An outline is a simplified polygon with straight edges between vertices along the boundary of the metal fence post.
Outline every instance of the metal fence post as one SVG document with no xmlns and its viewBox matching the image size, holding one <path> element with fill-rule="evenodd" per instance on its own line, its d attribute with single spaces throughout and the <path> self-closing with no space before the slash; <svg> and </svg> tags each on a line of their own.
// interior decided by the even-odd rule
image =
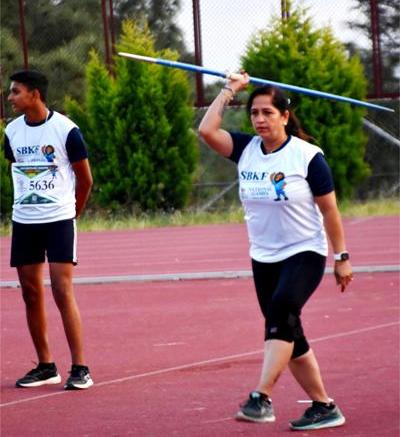
<svg viewBox="0 0 400 437">
<path fill-rule="evenodd" d="M 25 28 L 24 11 L 24 2 L 23 0 L 19 0 L 19 11 L 20 31 L 20 35 L 22 44 L 24 63 L 24 68 L 28 70 L 28 52 L 27 45 Z"/>
<path fill-rule="evenodd" d="M 287 0 L 281 0 L 281 14 L 282 22 L 284 22 L 288 20 L 290 16 L 290 14 L 288 2 Z"/>
<path fill-rule="evenodd" d="M 113 2 L 113 0 L 109 0 L 109 27 L 111 39 L 111 52 L 113 56 L 115 53 L 115 40 L 114 21 Z"/>
<path fill-rule="evenodd" d="M 193 0 L 193 13 L 194 31 L 195 53 L 195 61 L 196 65 L 202 66 L 202 53 L 201 38 L 200 7 L 199 0 Z M 204 98 L 203 75 L 199 73 L 196 73 L 196 91 L 197 97 L 196 106 L 200 107 L 204 106 Z"/>
<path fill-rule="evenodd" d="M 379 17 L 379 11 L 377 3 L 377 0 L 370 0 L 371 20 L 371 29 L 373 66 L 374 97 L 382 97 L 382 72 L 381 57 L 380 40 Z"/>
<path fill-rule="evenodd" d="M 107 9 L 106 0 L 102 0 L 101 3 L 102 12 L 103 26 L 104 35 L 105 49 L 105 59 L 108 69 L 110 69 L 111 65 L 110 47 L 109 44 L 109 30 L 107 14 Z"/>
</svg>

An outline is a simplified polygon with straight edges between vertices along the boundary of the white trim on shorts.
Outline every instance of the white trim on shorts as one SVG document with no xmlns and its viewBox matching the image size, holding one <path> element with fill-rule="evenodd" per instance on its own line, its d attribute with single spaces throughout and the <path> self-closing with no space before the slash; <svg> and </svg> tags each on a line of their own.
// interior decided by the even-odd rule
<svg viewBox="0 0 400 437">
<path fill-rule="evenodd" d="M 72 260 L 74 264 L 77 264 L 78 259 L 77 258 L 77 227 L 76 218 L 74 218 L 73 221 L 74 236 L 73 243 L 73 260 Z"/>
</svg>

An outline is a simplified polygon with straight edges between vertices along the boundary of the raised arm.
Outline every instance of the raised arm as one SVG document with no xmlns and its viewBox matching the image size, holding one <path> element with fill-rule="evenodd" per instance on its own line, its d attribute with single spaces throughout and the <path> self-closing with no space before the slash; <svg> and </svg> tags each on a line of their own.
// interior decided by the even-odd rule
<svg viewBox="0 0 400 437">
<path fill-rule="evenodd" d="M 209 107 L 199 126 L 199 134 L 208 145 L 218 153 L 223 156 L 227 157 L 232 154 L 233 146 L 232 138 L 228 132 L 221 128 L 222 121 L 225 108 L 233 98 L 236 93 L 246 87 L 249 81 L 249 76 L 245 73 L 234 80 L 230 80 L 226 86 L 221 91 Z"/>
</svg>

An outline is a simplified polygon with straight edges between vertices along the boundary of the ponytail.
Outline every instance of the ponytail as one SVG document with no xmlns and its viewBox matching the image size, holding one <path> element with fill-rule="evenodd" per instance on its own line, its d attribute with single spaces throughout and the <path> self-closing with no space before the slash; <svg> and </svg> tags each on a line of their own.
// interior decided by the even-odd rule
<svg viewBox="0 0 400 437">
<path fill-rule="evenodd" d="M 289 110 L 289 116 L 288 123 L 285 127 L 285 130 L 288 135 L 292 135 L 298 137 L 303 140 L 308 141 L 309 141 L 313 138 L 305 132 L 302 128 L 300 123 L 293 111 Z"/>
</svg>

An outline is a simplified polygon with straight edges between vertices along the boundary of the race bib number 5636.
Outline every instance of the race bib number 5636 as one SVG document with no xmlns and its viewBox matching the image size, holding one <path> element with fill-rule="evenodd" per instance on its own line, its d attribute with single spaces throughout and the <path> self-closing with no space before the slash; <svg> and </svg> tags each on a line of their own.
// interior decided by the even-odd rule
<svg viewBox="0 0 400 437">
<path fill-rule="evenodd" d="M 58 199 L 57 196 L 57 166 L 53 163 L 12 163 L 12 174 L 14 189 L 14 204 L 33 204 L 56 203 Z"/>
</svg>

